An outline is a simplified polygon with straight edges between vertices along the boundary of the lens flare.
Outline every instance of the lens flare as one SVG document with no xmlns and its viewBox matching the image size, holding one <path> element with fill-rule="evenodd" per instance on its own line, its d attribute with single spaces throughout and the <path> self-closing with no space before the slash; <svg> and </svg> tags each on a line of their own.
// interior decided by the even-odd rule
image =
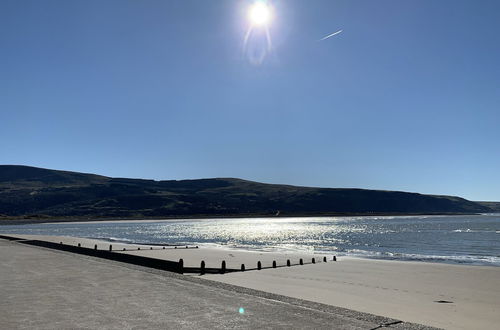
<svg viewBox="0 0 500 330">
<path fill-rule="evenodd" d="M 243 50 L 249 62 L 253 65 L 261 65 L 272 51 L 272 44 L 270 31 L 269 27 L 270 23 L 273 18 L 273 8 L 263 0 L 252 3 L 254 4 L 250 6 L 248 13 L 249 25 L 243 41 Z"/>
<path fill-rule="evenodd" d="M 270 9 L 265 3 L 261 2 L 257 2 L 250 8 L 249 17 L 252 24 L 258 26 L 265 25 L 269 23 L 271 18 L 271 11 Z"/>
</svg>

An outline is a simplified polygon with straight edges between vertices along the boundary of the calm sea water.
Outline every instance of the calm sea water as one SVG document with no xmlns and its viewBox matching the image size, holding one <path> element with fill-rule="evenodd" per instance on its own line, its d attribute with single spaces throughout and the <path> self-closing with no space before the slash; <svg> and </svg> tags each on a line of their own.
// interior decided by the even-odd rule
<svg viewBox="0 0 500 330">
<path fill-rule="evenodd" d="M 71 223 L 0 226 L 0 233 L 63 235 L 105 239 L 113 241 L 166 244 L 192 244 L 265 251 L 288 250 L 315 252 L 383 259 L 430 261 L 439 262 L 500 266 L 500 214 L 492 215 L 462 216 L 332 217 L 302 218 L 264 218 L 184 220 L 149 222 L 103 223 Z"/>
</svg>

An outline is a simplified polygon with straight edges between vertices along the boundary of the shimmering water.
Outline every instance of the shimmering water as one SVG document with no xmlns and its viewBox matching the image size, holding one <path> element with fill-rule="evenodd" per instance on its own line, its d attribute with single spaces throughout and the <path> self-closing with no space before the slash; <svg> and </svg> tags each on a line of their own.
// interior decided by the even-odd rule
<svg viewBox="0 0 500 330">
<path fill-rule="evenodd" d="M 67 223 L 12 226 L 0 226 L 0 233 L 37 234 L 75 236 L 141 243 L 214 245 L 232 248 L 273 251 L 284 250 L 310 251 L 384 259 L 413 260 L 490 265 L 500 266 L 500 214 L 471 216 L 345 217 L 279 218 L 208 219 L 147 222 L 102 223 Z"/>
</svg>

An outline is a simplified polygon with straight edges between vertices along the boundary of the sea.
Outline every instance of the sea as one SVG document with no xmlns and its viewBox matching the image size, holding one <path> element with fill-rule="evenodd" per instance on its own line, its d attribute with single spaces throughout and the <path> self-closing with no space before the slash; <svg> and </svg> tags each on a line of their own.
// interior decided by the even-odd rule
<svg viewBox="0 0 500 330">
<path fill-rule="evenodd" d="M 110 222 L 75 222 L 43 224 L 9 225 L 0 226 L 0 234 L 27 234 L 60 235 L 102 239 L 117 242 L 155 244 L 192 244 L 204 246 L 261 251 L 285 251 L 310 252 L 333 255 L 380 259 L 433 262 L 476 265 L 500 266 L 500 214 L 484 214 L 478 215 L 443 216 L 367 216 L 345 217 L 291 217 L 192 219 Z"/>
</svg>

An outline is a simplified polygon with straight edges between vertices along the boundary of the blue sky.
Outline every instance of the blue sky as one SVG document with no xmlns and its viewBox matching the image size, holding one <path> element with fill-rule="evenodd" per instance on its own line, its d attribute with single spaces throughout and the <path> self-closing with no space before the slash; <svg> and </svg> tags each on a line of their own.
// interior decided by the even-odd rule
<svg viewBox="0 0 500 330">
<path fill-rule="evenodd" d="M 236 177 L 264 182 L 329 187 L 355 187 L 457 195 L 474 200 L 500 200 L 500 37 L 500 1 L 418 0 L 269 1 L 275 13 L 269 27 L 272 45 L 268 50 L 257 27 L 243 47 L 249 24 L 247 13 L 252 1 L 226 0 L 57 1 L 1 0 L 0 7 L 0 164 L 19 164 L 103 174 L 111 176 L 165 179 Z M 322 42 L 317 40 L 342 28 L 343 32 Z M 266 55 L 259 64 L 254 59 L 255 53 Z"/>
</svg>

